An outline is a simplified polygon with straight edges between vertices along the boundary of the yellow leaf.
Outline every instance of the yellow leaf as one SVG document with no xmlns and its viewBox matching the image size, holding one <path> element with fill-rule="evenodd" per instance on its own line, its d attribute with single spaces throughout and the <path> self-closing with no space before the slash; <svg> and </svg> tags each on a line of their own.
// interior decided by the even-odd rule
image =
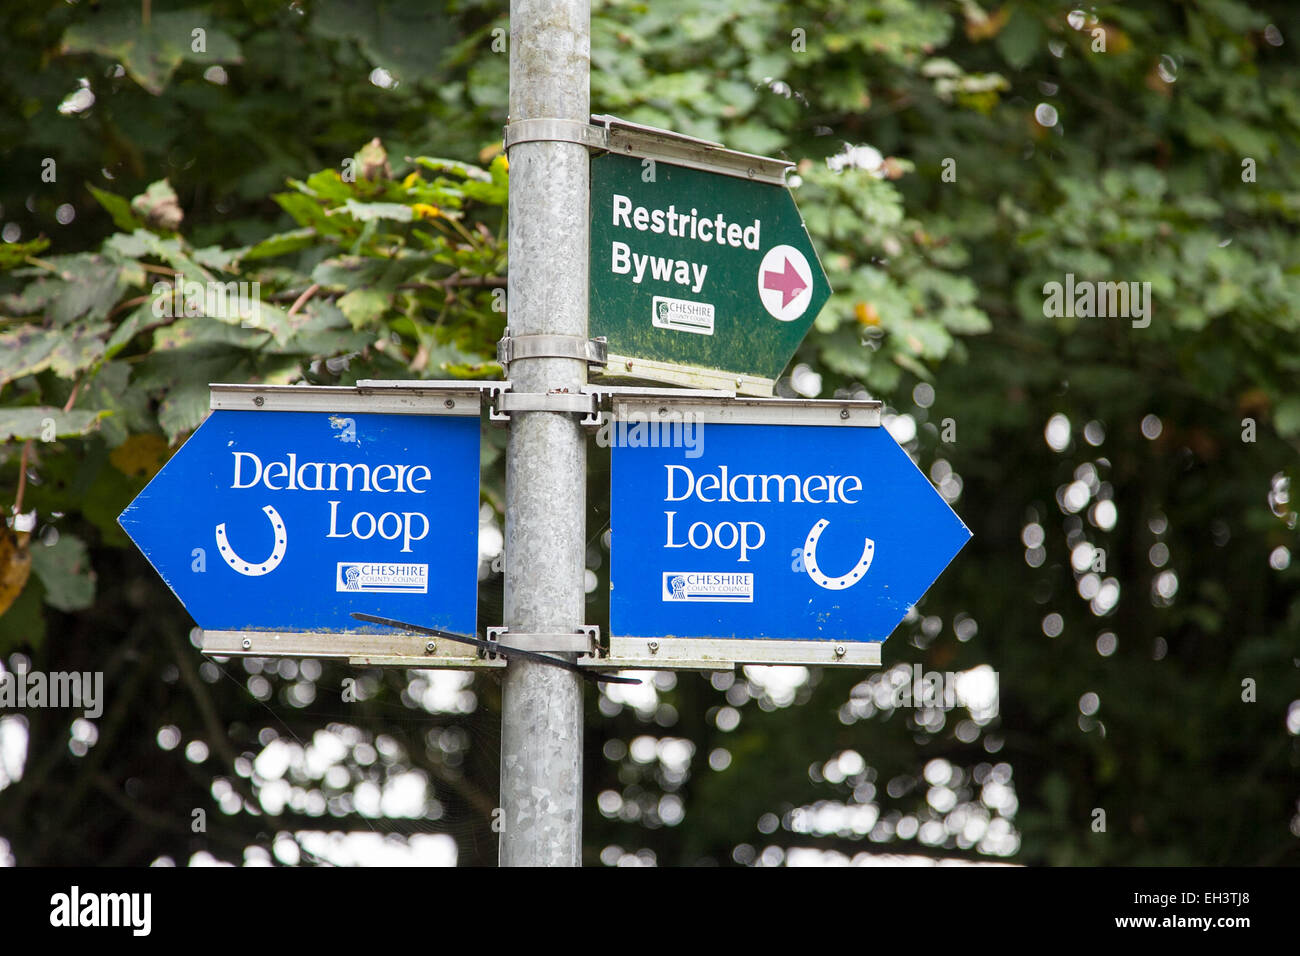
<svg viewBox="0 0 1300 956">
<path fill-rule="evenodd" d="M 31 559 L 27 547 L 30 535 L 25 532 L 15 533 L 0 521 L 0 616 L 6 612 L 23 591 L 31 571 Z"/>
<path fill-rule="evenodd" d="M 440 210 L 436 207 L 428 204 L 420 203 L 412 204 L 412 209 L 418 217 L 425 219 L 433 219 L 438 218 L 441 214 Z"/>
<path fill-rule="evenodd" d="M 859 323 L 863 325 L 877 326 L 880 325 L 880 318 L 876 309 L 872 304 L 865 302 L 858 302 L 854 308 L 855 315 Z"/>
<path fill-rule="evenodd" d="M 408 189 L 421 181 L 420 173 L 416 171 L 409 174 L 402 182 L 402 187 Z"/>
<path fill-rule="evenodd" d="M 126 475 L 141 477 L 153 477 L 169 457 L 170 451 L 167 442 L 159 434 L 143 433 L 130 436 L 127 440 L 110 452 L 109 458 L 111 464 Z"/>
<path fill-rule="evenodd" d="M 1004 6 L 992 15 L 985 14 L 973 4 L 965 11 L 966 19 L 965 33 L 970 41 L 977 42 L 996 36 L 1002 29 L 1009 18 L 1010 12 L 1009 7 Z"/>
</svg>

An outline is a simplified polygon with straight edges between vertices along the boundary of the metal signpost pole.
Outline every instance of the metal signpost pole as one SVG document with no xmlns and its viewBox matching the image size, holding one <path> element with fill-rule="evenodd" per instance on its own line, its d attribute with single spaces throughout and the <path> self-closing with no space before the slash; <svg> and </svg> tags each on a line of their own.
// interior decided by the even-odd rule
<svg viewBox="0 0 1300 956">
<path fill-rule="evenodd" d="M 565 631 L 585 622 L 585 437 L 573 412 L 536 410 L 512 413 L 508 448 L 504 565 L 504 625 L 513 632 Z M 500 863 L 505 866 L 578 866 L 581 861 L 582 744 L 582 679 L 576 674 L 532 661 L 511 660 L 504 679 L 502 710 Z M 539 138 L 510 145 L 508 322 L 511 336 L 548 335 L 587 339 L 589 154 L 581 143 Z M 545 119 L 589 123 L 589 0 L 511 0 L 509 124 Z M 510 364 L 509 373 L 514 394 L 577 393 L 586 382 L 587 362 L 576 357 L 521 357 Z"/>
</svg>

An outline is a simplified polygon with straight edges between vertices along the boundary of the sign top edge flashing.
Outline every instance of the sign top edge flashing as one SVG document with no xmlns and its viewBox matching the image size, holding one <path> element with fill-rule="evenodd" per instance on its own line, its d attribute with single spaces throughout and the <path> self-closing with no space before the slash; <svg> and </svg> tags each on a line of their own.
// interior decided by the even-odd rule
<svg viewBox="0 0 1300 956">
<path fill-rule="evenodd" d="M 672 408 L 676 412 L 685 411 L 698 416 L 705 423 L 723 424 L 871 427 L 882 427 L 883 402 L 873 400 L 830 400 L 744 397 L 730 398 L 714 398 L 659 396 L 612 395 L 610 413 L 615 421 L 629 420 L 628 415 L 641 417 L 649 410 Z"/>
<path fill-rule="evenodd" d="M 682 394 L 659 394 L 613 393 L 609 397 L 614 404 L 669 404 L 714 405 L 721 407 L 742 407 L 812 409 L 841 408 L 868 410 L 883 410 L 884 403 L 879 400 L 847 399 L 806 399 L 779 397 L 732 396 L 716 396 L 705 393 L 692 394 L 683 390 Z"/>
<path fill-rule="evenodd" d="M 591 120 L 605 130 L 605 148 L 610 154 L 649 158 L 669 164 L 721 174 L 750 181 L 786 187 L 785 176 L 796 164 L 790 161 L 732 150 L 716 142 L 692 137 L 672 131 L 628 122 L 608 115 L 593 115 Z"/>
<path fill-rule="evenodd" d="M 211 411 L 283 411 L 413 414 L 472 417 L 480 414 L 483 389 L 461 383 L 411 382 L 383 388 L 371 386 L 260 385 L 256 384 L 209 384 Z"/>
</svg>

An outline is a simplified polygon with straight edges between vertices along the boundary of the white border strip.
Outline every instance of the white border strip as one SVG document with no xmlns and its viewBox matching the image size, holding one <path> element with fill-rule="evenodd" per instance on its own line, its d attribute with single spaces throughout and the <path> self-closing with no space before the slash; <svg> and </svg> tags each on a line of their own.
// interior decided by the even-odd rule
<svg viewBox="0 0 1300 956">
<path fill-rule="evenodd" d="M 727 670 L 738 664 L 843 666 L 872 667 L 881 665 L 881 642 L 850 642 L 761 639 L 675 638 L 646 638 L 610 637 L 609 657 L 579 659 L 579 665 L 600 670 L 631 669 L 658 669 Z"/>
<path fill-rule="evenodd" d="M 415 386 L 373 387 L 210 384 L 210 406 L 212 410 L 334 412 L 406 414 L 471 417 L 480 415 L 483 389 L 462 382 L 440 383 L 429 382 Z"/>
<path fill-rule="evenodd" d="M 465 669 L 506 667 L 505 659 L 480 659 L 472 646 L 449 640 L 410 634 L 373 634 L 353 632 L 330 633 L 200 630 L 203 654 L 213 656 L 250 657 L 281 657 L 346 659 L 355 664 L 372 664 L 376 666 L 435 667 Z M 426 644 L 431 641 L 436 645 L 433 653 L 425 652 Z"/>
<path fill-rule="evenodd" d="M 881 427 L 883 402 L 867 400 L 822 400 L 771 398 L 740 398 L 718 400 L 669 395 L 639 396 L 632 394 L 611 394 L 609 400 L 614 420 L 669 421 L 689 415 L 693 420 L 716 424 L 776 424 L 869 427 Z"/>
</svg>

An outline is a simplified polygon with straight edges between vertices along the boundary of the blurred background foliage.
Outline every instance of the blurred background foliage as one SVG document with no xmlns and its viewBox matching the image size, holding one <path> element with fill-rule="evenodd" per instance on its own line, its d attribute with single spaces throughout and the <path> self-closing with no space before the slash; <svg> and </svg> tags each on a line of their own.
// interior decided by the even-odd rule
<svg viewBox="0 0 1300 956">
<path fill-rule="evenodd" d="M 1042 0 L 817 0 L 801 3 L 596 0 L 592 25 L 592 109 L 796 161 L 795 194 L 836 291 L 779 386 L 781 394 L 882 398 L 890 428 L 976 535 L 887 644 L 880 672 L 746 668 L 733 675 L 657 674 L 642 689 L 593 691 L 587 709 L 586 861 L 591 864 L 863 863 L 884 854 L 1061 864 L 1300 863 L 1300 567 L 1292 486 L 1300 444 L 1299 29 L 1292 3 L 1216 0 L 1075 6 Z M 499 377 L 493 347 L 503 328 L 508 18 L 501 2 L 148 2 L 36 0 L 0 12 L 0 501 L 18 511 L 0 531 L 0 660 L 10 669 L 105 671 L 106 709 L 97 721 L 53 709 L 0 714 L 0 863 L 373 862 L 401 849 L 420 861 L 494 863 L 500 682 L 490 674 L 358 670 L 322 661 L 206 661 L 190 643 L 191 620 L 116 526 L 115 517 L 203 417 L 209 381 L 347 384 L 364 377 Z M 1043 283 L 1078 280 L 1151 282 L 1152 321 L 1044 316 Z M 484 431 L 480 625 L 500 620 L 501 431 Z M 896 706 L 913 668 L 999 678 L 1000 711 Z M 177 280 L 260 283 L 259 317 L 159 314 Z M 606 617 L 608 459 L 593 448 L 588 565 L 596 574 L 588 620 Z M 344 678 L 357 676 L 360 701 L 340 701 Z"/>
</svg>

